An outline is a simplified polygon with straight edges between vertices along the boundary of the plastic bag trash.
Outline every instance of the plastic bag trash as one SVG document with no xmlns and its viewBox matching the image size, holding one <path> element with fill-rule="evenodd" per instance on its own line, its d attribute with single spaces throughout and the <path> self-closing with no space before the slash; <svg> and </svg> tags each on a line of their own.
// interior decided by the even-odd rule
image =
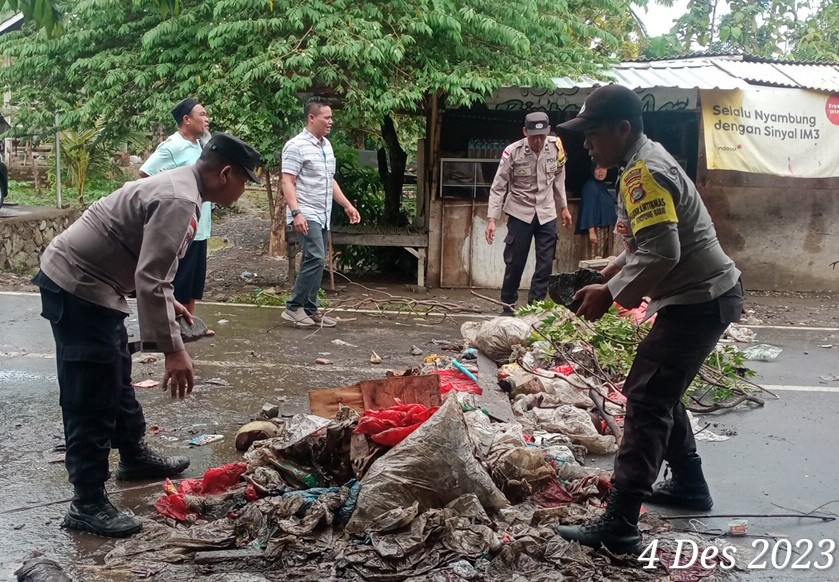
<svg viewBox="0 0 839 582">
<path fill-rule="evenodd" d="M 331 494 L 341 493 L 342 487 L 332 487 L 322 488 L 315 487 L 307 490 L 292 491 L 285 493 L 281 496 L 284 499 L 289 499 L 293 497 L 298 497 L 303 501 L 295 515 L 302 518 L 318 499 L 324 495 Z M 354 510 L 360 488 L 360 482 L 352 480 L 345 485 L 348 490 L 349 494 L 345 502 L 336 512 L 336 521 L 339 523 L 346 523 L 351 517 Z"/>
<path fill-rule="evenodd" d="M 219 441 L 223 439 L 223 435 L 215 434 L 203 434 L 195 437 L 190 440 L 188 444 L 195 446 L 200 446 L 208 444 Z"/>
<path fill-rule="evenodd" d="M 18 582 L 72 582 L 72 579 L 65 574 L 58 563 L 45 557 L 39 551 L 34 551 L 23 561 L 23 565 L 14 573 Z"/>
<path fill-rule="evenodd" d="M 367 531 L 370 525 L 388 511 L 410 507 L 416 503 L 421 511 L 441 507 L 465 494 L 474 493 L 486 510 L 494 511 L 509 504 L 480 463 L 474 458 L 465 419 L 457 398 L 449 396 L 437 412 L 417 430 L 373 464 L 364 479 L 355 512 L 347 527 L 349 532 L 360 535 Z"/>
<path fill-rule="evenodd" d="M 698 418 L 697 420 L 689 410 L 687 412 L 690 424 L 696 440 L 715 442 L 722 442 L 730 439 L 729 436 L 718 434 L 699 426 Z"/>
<path fill-rule="evenodd" d="M 548 463 L 542 449 L 527 447 L 520 424 L 491 423 L 484 413 L 473 411 L 465 415 L 471 438 L 480 458 L 488 469 L 495 483 L 511 501 L 521 500 L 532 492 L 536 484 L 547 479 L 555 474 L 555 470 Z"/>
<path fill-rule="evenodd" d="M 729 337 L 735 341 L 742 343 L 756 343 L 756 335 L 754 331 L 748 328 L 733 323 L 731 323 L 723 336 Z"/>
<path fill-rule="evenodd" d="M 568 377 L 548 378 L 542 378 L 541 381 L 545 392 L 550 396 L 549 401 L 552 405 L 564 404 L 584 408 L 590 408 L 595 406 L 588 393 L 589 388 L 586 384 L 582 389 L 570 380 L 573 376 Z M 543 403 L 541 406 L 546 407 Z"/>
<path fill-rule="evenodd" d="M 631 318 L 636 325 L 645 322 L 648 305 L 648 303 L 645 299 L 637 308 L 628 309 L 618 304 L 616 304 L 619 316 Z M 650 322 L 654 321 L 655 315 L 653 315 Z"/>
<path fill-rule="evenodd" d="M 558 464 L 577 464 L 575 456 L 569 447 L 564 445 L 552 445 L 543 448 L 543 451 L 547 460 L 552 461 Z"/>
<path fill-rule="evenodd" d="M 459 392 L 464 392 L 477 395 L 482 395 L 483 391 L 477 383 L 461 371 L 454 369 L 435 370 L 433 373 L 439 375 L 440 379 L 441 394 L 446 394 L 453 390 Z"/>
<path fill-rule="evenodd" d="M 238 462 L 215 467 L 207 470 L 202 478 L 184 479 L 176 487 L 170 479 L 166 479 L 164 486 L 165 495 L 155 503 L 155 508 L 161 514 L 183 522 L 188 521 L 190 514 L 196 513 L 187 504 L 186 496 L 204 496 L 221 494 L 242 483 L 241 477 L 248 469 L 248 463 Z"/>
<path fill-rule="evenodd" d="M 482 323 L 476 328 L 473 322 L 465 322 L 461 328 L 461 332 L 465 339 L 485 355 L 496 362 L 503 363 L 508 362 L 515 346 L 521 345 L 530 334 L 531 330 L 530 324 L 520 318 L 504 317 L 499 317 Z"/>
<path fill-rule="evenodd" d="M 434 540 L 438 539 L 446 549 L 457 555 L 478 558 L 500 544 L 497 534 L 489 527 L 490 521 L 475 495 L 464 495 L 448 504 L 445 508 L 426 511 L 398 530 L 371 532 L 370 542 L 380 556 L 392 560 L 403 560 L 434 545 Z"/>
<path fill-rule="evenodd" d="M 612 435 L 600 435 L 594 427 L 591 417 L 587 411 L 569 405 L 562 405 L 556 408 L 535 408 L 525 413 L 524 417 L 538 428 L 550 432 L 563 434 L 569 437 L 573 443 L 584 445 L 592 454 L 610 454 L 617 451 L 617 445 L 615 439 Z"/>
<path fill-rule="evenodd" d="M 306 470 L 296 465 L 288 465 L 278 466 L 278 460 L 291 459 L 301 459 L 307 464 L 311 462 L 314 448 L 326 440 L 327 428 L 331 425 L 337 428 L 341 425 L 337 420 L 330 420 L 312 415 L 298 414 L 291 418 L 282 429 L 280 436 L 254 442 L 243 458 L 253 467 L 268 467 L 276 469 L 282 473 L 284 477 L 291 477 L 299 483 Z M 304 472 L 297 475 L 296 469 L 300 469 Z"/>
<path fill-rule="evenodd" d="M 467 560 L 461 560 L 449 565 L 449 569 L 457 576 L 466 580 L 471 580 L 479 576 L 477 571 Z"/>
<path fill-rule="evenodd" d="M 746 361 L 772 361 L 776 359 L 783 350 L 780 348 L 767 344 L 759 344 L 748 347 L 742 352 Z"/>
<path fill-rule="evenodd" d="M 379 410 L 367 410 L 360 419 L 354 432 L 358 434 L 366 434 L 376 443 L 388 446 L 395 446 L 417 429 L 433 415 L 439 407 L 430 408 L 420 404 L 398 404 L 398 405 Z"/>
</svg>

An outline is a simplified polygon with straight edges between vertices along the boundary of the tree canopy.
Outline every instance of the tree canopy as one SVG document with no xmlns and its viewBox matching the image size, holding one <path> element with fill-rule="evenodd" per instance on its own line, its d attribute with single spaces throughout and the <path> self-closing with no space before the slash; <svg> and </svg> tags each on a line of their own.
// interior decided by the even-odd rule
<svg viewBox="0 0 839 582">
<path fill-rule="evenodd" d="M 451 105 L 466 104 L 508 85 L 550 86 L 552 76 L 594 73 L 619 47 L 615 36 L 596 25 L 597 20 L 625 14 L 628 5 L 621 0 L 523 0 L 515 8 L 490 0 L 394 0 L 385 3 L 348 0 L 212 0 L 184 3 L 176 14 L 161 12 L 158 0 L 52 0 L 51 6 L 61 14 L 62 34 L 49 37 L 46 30 L 29 25 L 0 39 L 0 53 L 11 58 L 11 65 L 0 73 L 0 82 L 12 90 L 17 106 L 16 129 L 29 132 L 52 126 L 53 111 L 61 110 L 63 126 L 89 127 L 102 118 L 111 132 L 168 123 L 170 105 L 189 94 L 207 102 L 217 127 L 237 132 L 268 154 L 302 120 L 301 97 L 311 93 L 326 93 L 339 99 L 344 109 L 342 117 L 376 125 L 386 114 L 421 111 L 429 94 L 444 93 Z"/>
<path fill-rule="evenodd" d="M 63 21 L 63 13 L 60 8 L 58 0 L 0 0 L 0 10 L 5 9 L 23 13 L 26 19 L 34 22 L 43 28 L 49 36 L 61 33 Z M 181 4 L 180 0 L 148 0 L 152 5 L 156 6 L 163 16 L 178 14 Z"/>
<path fill-rule="evenodd" d="M 699 51 L 726 52 L 740 52 L 754 56 L 839 62 L 839 0 L 689 0 L 686 11 L 675 23 L 669 34 L 647 41 L 646 56 L 665 57 Z M 666 0 L 661 3 L 672 4 L 672 0 Z"/>
</svg>

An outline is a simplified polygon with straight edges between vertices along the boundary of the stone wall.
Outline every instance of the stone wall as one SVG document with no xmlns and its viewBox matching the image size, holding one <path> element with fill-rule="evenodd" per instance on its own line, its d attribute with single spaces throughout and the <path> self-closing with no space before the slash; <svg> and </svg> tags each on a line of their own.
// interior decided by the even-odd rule
<svg viewBox="0 0 839 582">
<path fill-rule="evenodd" d="M 79 212 L 73 209 L 66 210 L 50 209 L 35 209 L 20 216 L 0 218 L 0 270 L 7 271 L 31 271 L 37 267 L 42 253 L 53 238 L 64 230 L 78 218 Z"/>
</svg>

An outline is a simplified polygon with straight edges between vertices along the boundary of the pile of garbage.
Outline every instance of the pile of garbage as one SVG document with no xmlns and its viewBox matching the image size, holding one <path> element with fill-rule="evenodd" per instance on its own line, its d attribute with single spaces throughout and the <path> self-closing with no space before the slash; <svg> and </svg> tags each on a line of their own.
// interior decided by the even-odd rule
<svg viewBox="0 0 839 582">
<path fill-rule="evenodd" d="M 245 425 L 237 436 L 237 446 L 246 450 L 242 461 L 209 470 L 202 478 L 167 484 L 156 504 L 160 520 L 147 521 L 141 534 L 120 543 L 105 557 L 105 568 L 115 572 L 145 572 L 150 579 L 177 580 L 180 567 L 199 564 L 209 572 L 262 572 L 266 579 L 301 580 L 439 581 L 660 580 L 668 575 L 665 566 L 647 571 L 633 558 L 585 548 L 554 535 L 555 525 L 581 523 L 598 516 L 611 489 L 608 472 L 584 465 L 586 455 L 616 452 L 625 402 L 615 384 L 588 375 L 582 365 L 560 361 L 533 337 L 534 324 L 557 324 L 556 315 L 542 313 L 520 318 L 504 318 L 464 325 L 462 331 L 468 347 L 456 355 L 426 357 L 416 368 L 391 375 L 440 376 L 440 405 L 398 400 L 384 408 L 360 410 L 341 405 L 333 419 L 304 413 L 290 418 L 267 418 Z M 643 512 L 640 529 L 659 540 L 659 553 L 674 552 L 677 538 L 688 539 L 690 534 L 672 532 L 668 523 Z M 488 391 L 497 391 L 503 386 L 510 420 L 502 421 L 482 404 Z M 679 572 L 679 580 L 723 579 L 723 571 L 698 569 Z M 491 358 L 498 385 L 481 383 L 483 356 Z M 694 535 L 700 548 L 707 543 Z"/>
</svg>

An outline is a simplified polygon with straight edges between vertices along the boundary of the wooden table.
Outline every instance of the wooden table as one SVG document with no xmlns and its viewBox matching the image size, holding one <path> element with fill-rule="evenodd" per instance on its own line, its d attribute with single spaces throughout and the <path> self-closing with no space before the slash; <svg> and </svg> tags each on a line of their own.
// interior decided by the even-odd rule
<svg viewBox="0 0 839 582">
<path fill-rule="evenodd" d="M 425 274 L 427 263 L 428 233 L 424 232 L 408 231 L 400 232 L 396 230 L 384 233 L 379 231 L 359 229 L 343 229 L 339 227 L 331 229 L 330 234 L 332 245 L 376 246 L 383 247 L 402 247 L 418 260 L 417 287 L 425 288 Z M 286 228 L 286 235 L 288 248 L 289 282 L 294 281 L 297 272 L 295 258 L 301 247 L 297 234 L 292 228 Z M 327 264 L 328 269 L 332 269 L 333 265 Z"/>
</svg>

